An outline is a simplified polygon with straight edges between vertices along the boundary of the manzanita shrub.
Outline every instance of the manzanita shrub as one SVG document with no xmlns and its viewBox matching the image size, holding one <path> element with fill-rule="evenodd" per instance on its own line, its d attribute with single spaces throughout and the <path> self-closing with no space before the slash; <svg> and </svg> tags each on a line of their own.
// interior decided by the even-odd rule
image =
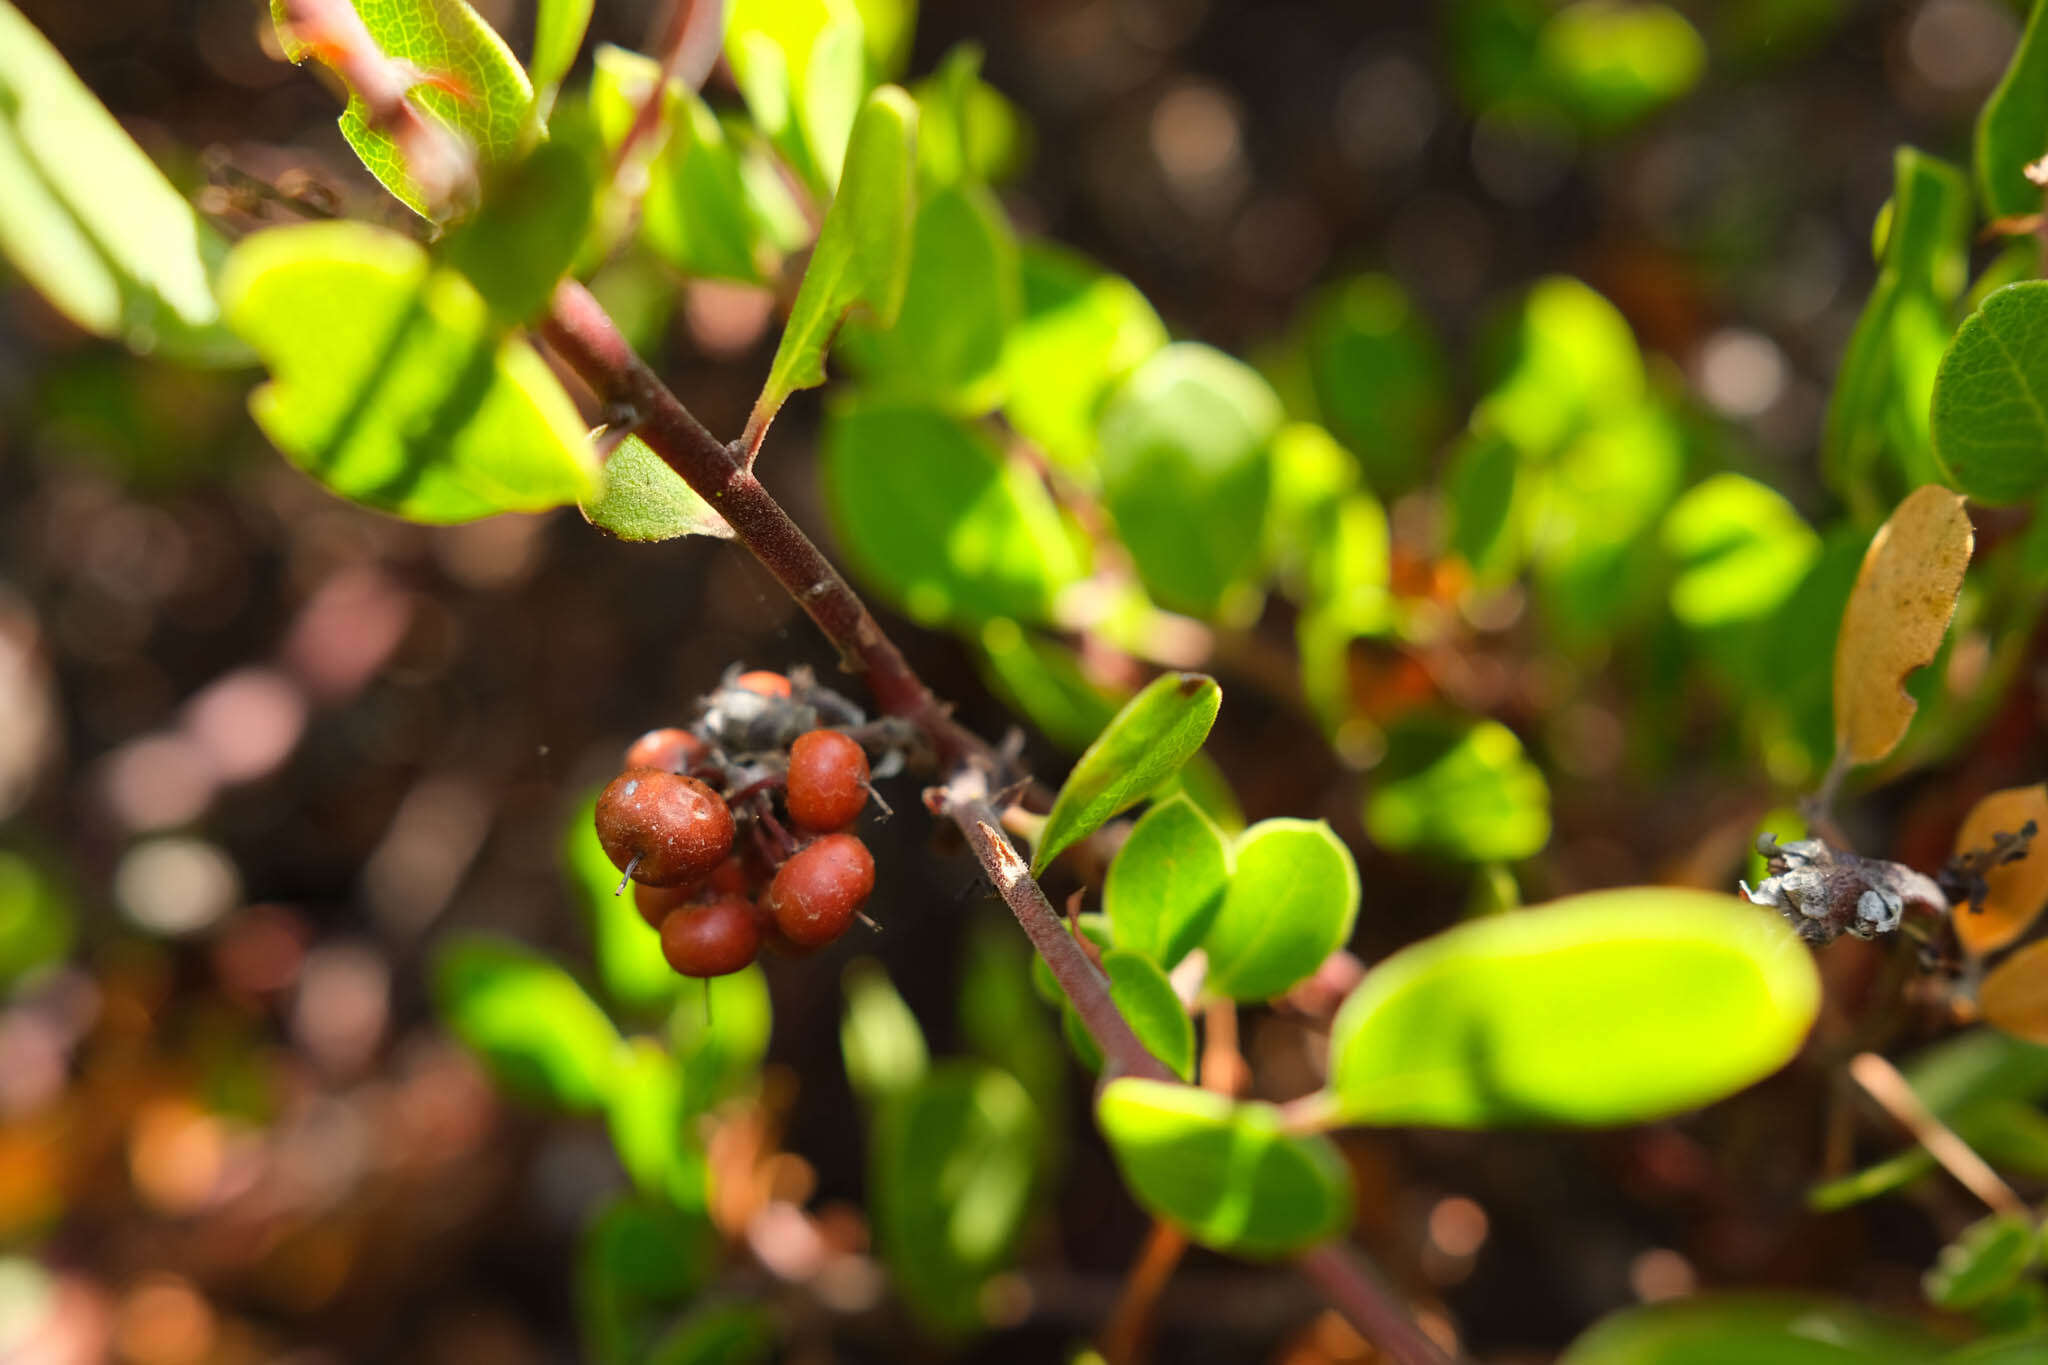
<svg viewBox="0 0 2048 1365">
<path fill-rule="evenodd" d="M 411 216 L 274 223 L 228 241 L 138 149 L 19 12 L 0 0 L 0 251 L 83 330 L 186 365 L 262 366 L 250 410 L 283 455 L 341 499 L 432 524 L 571 505 L 621 542 L 721 536 L 761 561 L 846 658 L 847 683 L 736 669 L 694 715 L 665 717 L 564 830 L 563 869 L 591 924 L 598 986 L 511 940 L 460 936 L 441 944 L 431 978 L 443 1018 L 509 1092 L 605 1123 L 634 1191 L 593 1216 L 575 1274 L 591 1359 L 670 1364 L 767 1356 L 778 1329 L 769 1305 L 703 1296 L 726 1255 L 699 1118 L 757 1085 L 772 1022 L 760 951 L 811 952 L 870 912 L 869 793 L 955 828 L 1036 949 L 977 945 L 959 1019 L 975 1055 L 935 1059 L 920 1023 L 874 963 L 847 965 L 842 1054 L 868 1123 L 868 1216 L 894 1292 L 939 1337 L 975 1333 L 1057 1158 L 1038 992 L 1097 1081 L 1092 1112 L 1128 1190 L 1167 1235 L 1247 1259 L 1292 1259 L 1392 1360 L 1445 1357 L 1350 1245 L 1359 1196 L 1339 1129 L 1632 1125 L 1705 1106 L 1771 1075 L 1805 1049 L 1824 996 L 1813 944 L 1906 931 L 1917 980 L 1972 1028 L 1905 1062 L 1893 1111 L 2013 1175 L 2046 1176 L 2047 861 L 2028 852 L 2048 813 L 2042 785 L 1988 797 L 1940 870 L 1858 857 L 1832 825 L 1840 789 L 1924 766 L 1981 726 L 2028 657 L 2048 572 L 2048 282 L 2039 281 L 2048 118 L 2048 23 L 2041 5 L 1982 116 L 1970 172 L 1907 147 L 1875 238 L 1879 278 L 1843 358 L 1818 453 L 1841 513 L 1822 527 L 1699 440 L 1700 422 L 1600 293 L 1565 275 L 1531 283 L 1493 335 L 1485 391 L 1459 421 L 1439 339 L 1392 280 L 1367 274 L 1329 286 L 1256 364 L 1172 332 L 1138 288 L 1059 244 L 1020 236 L 992 187 L 1016 164 L 1022 123 L 963 47 L 906 86 L 911 7 L 882 0 L 686 2 L 658 55 L 599 47 L 584 87 L 563 87 L 582 50 L 590 0 L 542 0 L 526 64 L 463 0 L 272 0 L 282 52 L 339 78 L 343 137 Z M 1518 871 L 1550 838 L 1549 786 L 1522 735 L 1453 693 L 1371 708 L 1372 659 L 1426 657 L 1489 630 L 1480 604 L 1518 594 L 1568 670 L 1710 676 L 1746 748 L 1802 811 L 1766 823 L 1750 888 L 1617 887 L 1522 908 Z M 1571 1364 L 2048 1359 L 2041 1217 L 1992 1174 L 1993 1210 L 1928 1268 L 1929 1322 L 1883 1319 L 1842 1300 L 1710 1294 L 1608 1317 L 1566 1351 Z M 1372 771 L 1358 821 L 1381 851 L 1472 868 L 1474 916 L 1355 971 L 1354 927 L 1388 910 L 1330 825 L 1306 812 L 1249 823 L 1203 746 L 1227 698 L 1176 642 L 1239 635 L 1275 603 L 1295 624 L 1294 680 L 1336 754 Z M 1463 81 L 1601 136 L 1685 91 L 1704 59 L 1692 26 L 1660 4 L 1457 5 Z M 629 256 L 687 278 L 778 289 L 780 338 L 742 430 L 708 434 L 638 358 L 584 283 Z M 1018 715 L 1077 756 L 1057 783 L 958 723 L 754 475 L 791 394 L 829 382 L 819 456 L 824 506 L 855 583 L 923 627 L 956 635 Z M 1231 1066 L 1237 1009 L 1316 996 L 1330 995 L 1325 1075 L 1283 1104 L 1258 1099 Z M 1957 1156 L 1938 1141 L 1811 1188 L 1823 1209 L 1899 1192 Z M 1388 505 L 1421 494 L 1441 510 L 1428 573 L 1396 573 Z M 1961 631 L 1979 650 L 1968 687 L 1944 685 L 1943 652 Z M 1135 665 L 1121 692 L 1075 646 L 1079 636 Z M 1085 893 L 1062 915 L 1039 888 L 1041 875 L 1077 877 Z M 1850 1075 L 1848 1028 L 1805 1060 Z M 714 105 L 700 90 L 721 59 L 741 101 Z M 2001 247 L 1970 277 L 1980 233 Z"/>
</svg>

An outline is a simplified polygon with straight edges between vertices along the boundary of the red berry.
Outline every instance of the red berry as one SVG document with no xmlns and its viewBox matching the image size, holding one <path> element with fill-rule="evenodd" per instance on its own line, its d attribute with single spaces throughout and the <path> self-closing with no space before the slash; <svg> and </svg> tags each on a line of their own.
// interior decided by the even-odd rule
<svg viewBox="0 0 2048 1365">
<path fill-rule="evenodd" d="M 782 865 L 772 881 L 765 902 L 782 936 L 799 948 L 813 948 L 836 939 L 844 931 L 872 893 L 875 871 L 871 854 L 859 838 L 846 834 L 829 834 L 807 845 Z"/>
<path fill-rule="evenodd" d="M 657 887 L 636 882 L 633 892 L 634 903 L 642 918 L 652 927 L 658 930 L 669 914 L 682 905 L 698 891 L 695 885 L 672 887 Z"/>
<path fill-rule="evenodd" d="M 820 728 L 799 736 L 789 750 L 786 802 L 791 819 L 807 831 L 826 832 L 844 829 L 855 821 L 867 802 L 868 759 L 859 743 L 840 731 Z"/>
<path fill-rule="evenodd" d="M 648 731 L 631 745 L 625 755 L 624 768 L 653 768 L 674 773 L 686 773 L 707 755 L 707 746 L 695 735 L 684 729 L 668 727 Z"/>
<path fill-rule="evenodd" d="M 744 858 L 738 854 L 727 856 L 712 872 L 709 881 L 710 888 L 721 896 L 736 896 L 744 898 L 748 895 L 753 880 Z"/>
<path fill-rule="evenodd" d="M 739 897 L 723 897 L 707 905 L 680 908 L 670 913 L 661 926 L 661 948 L 666 959 L 677 973 L 692 977 L 714 977 L 739 971 L 754 961 L 761 943 L 752 905 Z"/>
<path fill-rule="evenodd" d="M 732 815 L 723 798 L 698 779 L 653 769 L 633 769 L 612 780 L 597 800 L 595 823 L 600 842 L 615 865 L 643 884 L 662 887 L 686 886 L 702 880 L 731 852 L 735 831 Z"/>
<path fill-rule="evenodd" d="M 764 670 L 743 672 L 734 678 L 730 686 L 766 697 L 786 699 L 792 696 L 792 687 L 789 679 L 780 673 Z"/>
</svg>

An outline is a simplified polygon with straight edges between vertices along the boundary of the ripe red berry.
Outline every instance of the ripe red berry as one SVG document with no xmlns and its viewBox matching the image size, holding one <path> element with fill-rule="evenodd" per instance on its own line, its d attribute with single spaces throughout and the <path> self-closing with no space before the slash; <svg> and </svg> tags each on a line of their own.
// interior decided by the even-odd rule
<svg viewBox="0 0 2048 1365">
<path fill-rule="evenodd" d="M 662 887 L 687 886 L 705 878 L 731 851 L 735 833 L 733 817 L 723 798 L 698 779 L 653 769 L 633 769 L 612 780 L 597 800 L 595 825 L 601 843 L 614 864 L 641 883 Z"/>
<path fill-rule="evenodd" d="M 661 926 L 661 948 L 666 959 L 677 973 L 692 977 L 712 977 L 737 972 L 755 960 L 760 946 L 760 935 L 751 904 L 742 898 L 724 897 L 703 906 L 682 907 L 669 914 Z"/>
<path fill-rule="evenodd" d="M 790 818 L 806 831 L 819 832 L 839 831 L 854 823 L 866 803 L 870 765 L 860 744 L 839 730 L 818 729 L 799 736 L 789 750 L 786 802 Z"/>
<path fill-rule="evenodd" d="M 804 847 L 780 867 L 771 883 L 765 902 L 781 935 L 798 948 L 813 948 L 834 940 L 846 929 L 873 891 L 875 870 L 872 856 L 861 840 L 849 834 L 829 834 Z"/>
<path fill-rule="evenodd" d="M 658 930 L 669 914 L 687 901 L 699 889 L 693 885 L 674 887 L 658 887 L 635 882 L 633 893 L 634 903 L 642 918 L 652 927 Z"/>
<path fill-rule="evenodd" d="M 733 678 L 731 686 L 766 697 L 786 699 L 792 695 L 792 688 L 789 678 L 779 673 L 766 670 L 755 670 L 742 673 Z"/>
<path fill-rule="evenodd" d="M 674 773 L 686 773 L 705 757 L 708 751 L 703 741 L 689 731 L 674 727 L 649 730 L 631 745 L 625 755 L 624 768 L 653 768 Z"/>
<path fill-rule="evenodd" d="M 721 896 L 736 896 L 744 898 L 749 894 L 753 880 L 753 876 L 743 855 L 733 854 L 724 859 L 711 873 L 708 884 L 712 890 Z"/>
</svg>

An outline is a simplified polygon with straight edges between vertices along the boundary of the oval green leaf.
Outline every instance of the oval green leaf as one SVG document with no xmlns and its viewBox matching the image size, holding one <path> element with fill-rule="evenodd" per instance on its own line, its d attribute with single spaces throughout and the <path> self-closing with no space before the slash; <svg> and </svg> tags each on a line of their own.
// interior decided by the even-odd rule
<svg viewBox="0 0 2048 1365">
<path fill-rule="evenodd" d="M 449 233 L 443 248 L 444 258 L 471 281 L 501 319 L 513 324 L 528 321 L 546 309 L 555 287 L 580 251 L 592 214 L 596 185 L 583 151 L 563 141 L 540 145 L 522 161 L 491 176 L 480 211 Z"/>
<path fill-rule="evenodd" d="M 627 436 L 606 460 L 601 473 L 602 492 L 580 510 L 591 524 L 625 541 L 658 542 L 694 534 L 729 540 L 734 535 L 729 525 L 690 487 L 676 471 L 637 436 Z"/>
<path fill-rule="evenodd" d="M 690 1113 L 705 1106 L 691 1104 L 686 1093 L 686 1079 L 673 1056 L 653 1039 L 635 1038 L 621 1049 L 606 1103 L 607 1125 L 615 1151 L 629 1178 L 643 1194 L 685 1208 L 704 1208 L 707 1196 L 707 1169 L 704 1153 L 689 1137 L 685 1126 Z"/>
<path fill-rule="evenodd" d="M 1128 949 L 1111 949 L 1102 953 L 1102 967 L 1109 979 L 1111 999 L 1146 1049 L 1184 1080 L 1192 1080 L 1195 1057 L 1194 1024 L 1166 973 L 1150 958 Z M 1062 1028 L 1075 1055 L 1092 1073 L 1101 1071 L 1102 1056 L 1070 1002 L 1062 1001 Z"/>
<path fill-rule="evenodd" d="M 1933 389 L 1933 437 L 1935 454 L 1954 487 L 1976 501 L 1997 505 L 2024 499 L 2048 484 L 2048 373 L 2048 281 L 2032 280 L 1997 289 L 1961 326 L 1940 363 Z"/>
<path fill-rule="evenodd" d="M 921 1026 L 880 965 L 871 959 L 861 958 L 849 963 L 843 976 L 844 1009 L 840 1032 L 842 1054 L 849 1079 L 856 1093 L 870 1103 L 878 1103 L 917 1084 L 929 1072 L 930 1056 Z"/>
<path fill-rule="evenodd" d="M 1268 819 L 1252 826 L 1235 843 L 1229 887 L 1202 943 L 1209 958 L 1207 989 L 1239 1001 L 1261 1001 L 1280 995 L 1311 974 L 1349 939 L 1361 899 L 1358 872 L 1349 851 L 1324 822 L 1293 819 Z"/>
<path fill-rule="evenodd" d="M 1973 159 L 1978 187 L 1986 216 L 1993 218 L 2039 213 L 2042 207 L 2042 190 L 2027 178 L 2026 167 L 2048 151 L 2048 19 L 2043 18 L 2043 6 L 2036 4 L 2001 80 L 1981 109 L 1975 131 Z"/>
<path fill-rule="evenodd" d="M 596 1112 L 609 1093 L 619 1061 L 620 1039 L 610 1020 L 566 971 L 527 947 L 490 936 L 470 935 L 454 939 L 439 952 L 434 975 L 435 997 L 443 1020 L 452 1033 L 481 1057 L 495 1079 L 512 1092 L 574 1112 Z"/>
<path fill-rule="evenodd" d="M 1206 738 L 1220 707 L 1220 689 L 1213 678 L 1193 672 L 1161 675 L 1127 703 L 1078 760 L 1054 802 L 1033 858 L 1033 875 L 1041 872 L 1059 853 L 1147 795 L 1188 760 Z"/>
<path fill-rule="evenodd" d="M 668 140 L 648 169 L 648 187 L 642 202 L 641 238 L 658 255 L 686 275 L 760 284 L 774 256 L 772 227 L 764 221 L 748 185 L 745 159 L 716 115 L 698 95 L 674 84 L 664 95 Z"/>
<path fill-rule="evenodd" d="M 1349 1173 L 1333 1144 L 1319 1135 L 1301 1136 L 1284 1133 L 1277 1108 L 1266 1103 L 1240 1103 L 1202 1089 L 1134 1078 L 1120 1078 L 1105 1086 L 1097 1102 L 1097 1118 L 1127 1185 L 1142 1208 L 1178 1226 L 1203 1245 L 1251 1257 L 1275 1257 L 1302 1250 L 1339 1233 L 1351 1220 L 1353 1194 Z"/>
<path fill-rule="evenodd" d="M 1950 1311 L 1965 1311 L 1982 1306 L 2012 1288 L 2038 1259 L 2040 1234 L 2032 1218 L 2013 1214 L 1996 1214 L 1977 1221 L 1941 1250 L 1934 1265 L 1923 1275 L 1923 1290 L 1932 1305 Z"/>
<path fill-rule="evenodd" d="M 1092 484 L 1096 480 L 1097 422 L 1105 397 L 1117 383 L 1168 342 L 1167 331 L 1145 296 L 1127 280 L 1104 272 L 1078 255 L 1040 241 L 1022 248 L 1023 314 L 1006 339 L 1003 367 L 1006 384 L 1005 415 L 1014 427 L 1064 468 Z"/>
<path fill-rule="evenodd" d="M 1938 1342 L 1909 1320 L 1877 1316 L 1844 1301 L 1792 1295 L 1716 1294 L 1622 1310 L 1606 1318 L 1569 1346 L 1557 1365 L 1827 1365 L 1923 1365 L 1938 1349 Z"/>
<path fill-rule="evenodd" d="M 1518 736 L 1495 720 L 1473 724 L 1447 717 L 1421 717 L 1399 726 L 1389 733 L 1387 754 L 1374 772 L 1364 808 L 1364 824 L 1373 841 L 1392 851 L 1428 851 L 1474 862 L 1511 861 L 1532 856 L 1546 844 L 1550 835 L 1549 790 L 1541 772 L 1527 759 Z"/>
<path fill-rule="evenodd" d="M 1818 1010 L 1819 984 L 1811 954 L 1782 920 L 1726 895 L 1668 888 L 1634 888 L 1589 894 L 1464 924 L 1403 950 L 1372 968 L 1339 1012 L 1333 1030 L 1330 1082 L 1341 1114 L 1354 1122 L 1470 1128 L 1539 1124 L 1623 1125 L 1709 1104 L 1770 1074 L 1795 1054 Z"/>
<path fill-rule="evenodd" d="M 1179 796 L 1155 804 L 1136 824 L 1110 864 L 1103 890 L 1103 907 L 1118 946 L 1144 954 L 1169 970 L 1201 941 L 1221 905 L 1229 877 L 1227 850 L 1220 830 L 1189 798 Z"/>
<path fill-rule="evenodd" d="M 1452 420 L 1449 369 L 1438 339 L 1397 282 L 1385 275 L 1369 274 L 1348 279 L 1324 291 L 1315 301 L 1307 323 L 1306 350 L 1317 403 L 1324 420 L 1344 445 L 1358 453 L 1370 488 L 1386 497 L 1413 487 Z"/>
<path fill-rule="evenodd" d="M 595 491 L 595 465 L 575 406 L 539 356 L 520 340 L 503 337 L 482 298 L 460 274 L 433 266 L 422 247 L 396 234 L 362 224 L 339 221 L 263 231 L 241 242 L 230 258 L 220 286 L 228 323 L 263 356 L 274 377 L 249 400 L 260 427 L 290 459 L 337 494 L 369 507 L 425 522 L 460 522 L 506 511 L 535 511 L 586 499 Z"/>
</svg>

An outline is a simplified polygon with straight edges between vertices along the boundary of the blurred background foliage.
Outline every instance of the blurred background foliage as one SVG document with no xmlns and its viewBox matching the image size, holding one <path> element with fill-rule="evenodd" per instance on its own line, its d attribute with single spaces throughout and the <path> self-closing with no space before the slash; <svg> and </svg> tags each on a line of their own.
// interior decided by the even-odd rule
<svg viewBox="0 0 2048 1365">
<path fill-rule="evenodd" d="M 1819 778 L 1832 750 L 1828 647 L 1871 529 L 1932 466 L 1925 403 L 1959 303 L 2034 271 L 2032 248 L 1971 241 L 1970 124 L 2010 58 L 2025 15 L 2006 0 L 1729 0 L 1715 4 L 1454 0 L 1432 7 L 1088 0 L 1009 6 L 867 3 L 856 65 L 910 81 L 923 111 L 911 285 L 895 328 L 851 327 L 832 364 L 854 384 L 791 400 L 763 458 L 768 484 L 889 609 L 916 667 L 985 734 L 1025 718 L 1035 764 L 1056 775 L 1156 662 L 1212 669 L 1230 697 L 1188 794 L 1219 823 L 1321 816 L 1357 855 L 1368 903 L 1351 946 L 1366 961 L 1467 917 L 1589 888 L 1664 881 L 1726 887 L 1766 812 Z M 0 282 L 0 1359 L 200 1362 L 636 1360 L 660 1321 L 659 1360 L 904 1358 L 1047 1360 L 1105 1319 L 1149 1223 L 1123 1192 L 1013 929 L 915 815 L 877 827 L 876 969 L 832 953 L 720 981 L 706 1006 L 661 967 L 578 812 L 632 734 L 682 718 L 730 663 L 832 666 L 810 626 L 746 556 L 704 539 L 620 547 L 564 513 L 427 529 L 340 504 L 277 459 L 243 408 L 248 375 L 138 358 L 87 337 L 16 279 Z M 1805 1183 L 1896 1145 L 1823 1127 L 1825 1078 L 1807 1070 L 1688 1119 L 1592 1135 L 1377 1132 L 1342 1139 L 1364 1240 L 1475 1358 L 1543 1361 L 1603 1312 L 1708 1286 L 1771 1283 L 1913 1311 L 1923 1270 L 1977 1215 L 1958 1193 L 1921 1180 L 1913 1201 L 1852 1202 L 1926 1170 L 1872 1165 L 1808 1209 Z M 804 206 L 840 174 L 829 90 L 768 126 L 772 73 L 742 56 L 670 112 L 701 156 L 656 163 L 637 234 L 613 224 L 591 287 L 713 431 L 738 433 L 774 351 L 776 282 L 811 233 Z M 244 0 L 28 0 L 23 11 L 206 215 L 244 227 L 284 196 L 409 228 L 345 143 L 330 91 L 280 60 L 268 15 Z M 1914 685 L 1926 713 L 1854 825 L 1867 849 L 1936 865 L 1976 797 L 2040 775 L 2037 607 L 2048 559 L 2023 510 L 1981 516 L 1979 562 L 1944 654 Z M 1287 1274 L 1196 1254 L 1162 1301 L 1160 1359 L 1366 1360 L 1364 1348 Z M 1950 1050 L 1913 1073 L 1931 1103 L 2020 1177 L 2047 1175 L 2037 1059 Z M 563 146 L 616 147 L 653 76 L 644 58 L 591 44 L 555 106 Z M 1317 1005 L 1304 998 L 1244 1019 L 1260 1094 L 1290 1098 L 1322 1074 Z M 523 1087 L 585 1117 L 548 1117 L 501 1100 L 476 1058 L 536 1061 Z M 651 6 L 599 0 L 592 39 L 644 47 Z M 526 163 L 536 202 L 581 204 L 576 159 Z M 979 1221 L 928 1221 L 960 1170 L 981 1173 Z M 1835 990 L 1867 989 L 1882 958 L 1851 943 L 1827 962 Z M 531 5 L 477 5 L 521 53 L 533 50 Z M 741 92 L 796 180 L 782 181 L 736 111 Z M 976 423 L 996 408 L 1036 457 L 1024 464 Z M 471 274 L 514 317 L 523 276 Z M 1933 1008 L 1899 1022 L 1902 1042 L 1940 1030 Z M 658 1138 L 687 1119 L 701 1148 Z"/>
</svg>

